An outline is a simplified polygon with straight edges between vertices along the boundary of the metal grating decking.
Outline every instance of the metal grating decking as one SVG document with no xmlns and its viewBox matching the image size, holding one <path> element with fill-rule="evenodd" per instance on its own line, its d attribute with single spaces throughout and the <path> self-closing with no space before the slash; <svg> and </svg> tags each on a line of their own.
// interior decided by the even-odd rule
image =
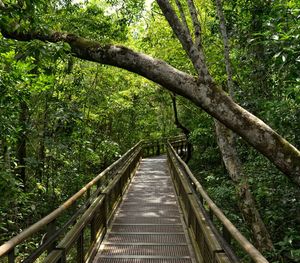
<svg viewBox="0 0 300 263">
<path fill-rule="evenodd" d="M 191 247 L 179 209 L 176 196 L 168 170 L 165 156 L 143 159 L 135 177 L 133 179 L 124 198 L 122 203 L 117 211 L 114 219 L 106 237 L 99 251 L 94 260 L 94 263 L 191 263 L 195 261 L 191 251 Z"/>
</svg>

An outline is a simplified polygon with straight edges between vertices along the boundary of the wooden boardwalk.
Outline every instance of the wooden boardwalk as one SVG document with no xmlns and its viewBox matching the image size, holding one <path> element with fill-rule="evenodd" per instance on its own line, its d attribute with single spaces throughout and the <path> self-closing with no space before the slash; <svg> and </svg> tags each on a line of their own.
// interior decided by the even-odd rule
<svg viewBox="0 0 300 263">
<path fill-rule="evenodd" d="M 168 171 L 166 160 L 166 156 L 160 156 L 151 158 L 143 159 L 135 177 L 134 177 L 109 229 L 108 233 L 93 263 L 180 263 L 190 263 L 195 262 L 185 226 L 182 218 L 171 178 Z"/>
</svg>

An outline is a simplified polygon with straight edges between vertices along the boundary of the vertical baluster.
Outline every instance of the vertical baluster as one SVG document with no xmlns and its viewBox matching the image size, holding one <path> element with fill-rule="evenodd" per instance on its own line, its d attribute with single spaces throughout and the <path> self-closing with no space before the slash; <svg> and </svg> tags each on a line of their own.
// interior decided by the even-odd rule
<svg viewBox="0 0 300 263">
<path fill-rule="evenodd" d="M 84 237 L 83 232 L 84 234 L 84 228 L 81 232 L 77 242 L 77 263 L 83 263 L 84 261 Z"/>
<path fill-rule="evenodd" d="M 88 200 L 90 198 L 91 194 L 91 188 L 88 188 L 86 195 L 86 199 Z"/>
<path fill-rule="evenodd" d="M 122 175 L 118 183 L 118 198 L 122 196 L 123 193 L 122 192 L 123 186 L 122 188 L 123 184 L 124 183 L 122 183 L 124 179 L 124 174 L 126 174 L 126 172 L 129 172 L 129 169 L 127 168 Z"/>
<path fill-rule="evenodd" d="M 211 220 L 212 222 L 214 218 L 214 216 L 213 212 L 211 208 L 209 208 L 209 217 Z"/>
<path fill-rule="evenodd" d="M 199 199 L 201 203 L 202 205 L 203 203 L 203 196 L 201 195 L 199 195 Z"/>
<path fill-rule="evenodd" d="M 94 215 L 93 220 L 92 218 L 90 225 L 91 238 L 90 240 L 92 244 L 96 239 L 96 235 L 97 231 L 96 226 L 96 218 L 98 214 L 98 210 Z"/>
<path fill-rule="evenodd" d="M 65 249 L 63 249 L 61 254 L 61 258 L 59 259 L 58 263 L 66 263 L 67 262 L 66 257 L 66 253 Z"/>
<path fill-rule="evenodd" d="M 100 180 L 98 180 L 96 184 L 97 190 L 96 188 L 96 192 L 101 186 L 101 183 L 102 179 Z M 97 193 L 100 194 L 100 191 Z M 106 180 L 106 175 L 105 178 Z"/>
<path fill-rule="evenodd" d="M 103 202 L 104 220 L 105 233 L 106 235 L 108 224 L 108 196 L 105 192 L 104 202 Z"/>
<path fill-rule="evenodd" d="M 131 162 L 129 166 L 128 177 L 127 179 L 130 179 L 132 176 L 134 168 L 134 164 L 133 166 L 134 163 L 133 162 L 135 161 Z"/>
<path fill-rule="evenodd" d="M 160 145 L 158 140 L 157 142 L 157 148 L 156 155 L 160 155 Z"/>
<path fill-rule="evenodd" d="M 225 226 L 223 226 L 222 229 L 222 233 L 224 238 L 230 246 L 231 243 L 231 236 L 229 232 Z"/>
<path fill-rule="evenodd" d="M 47 226 L 47 232 L 45 241 L 46 240 L 49 238 L 55 233 L 56 229 L 56 220 L 54 220 L 50 222 Z M 56 242 L 53 242 L 49 247 L 47 250 L 48 255 L 49 254 L 54 250 L 56 246 Z"/>
<path fill-rule="evenodd" d="M 191 205 L 188 199 L 189 199 L 189 196 L 192 196 L 192 193 L 188 193 L 187 198 L 188 209 L 187 213 L 188 211 L 188 216 L 187 227 L 190 227 L 191 226 L 192 218 L 196 217 L 195 216 L 192 209 Z"/>
<path fill-rule="evenodd" d="M 14 263 L 15 261 L 15 248 L 13 248 L 8 254 L 8 263 Z"/>
</svg>

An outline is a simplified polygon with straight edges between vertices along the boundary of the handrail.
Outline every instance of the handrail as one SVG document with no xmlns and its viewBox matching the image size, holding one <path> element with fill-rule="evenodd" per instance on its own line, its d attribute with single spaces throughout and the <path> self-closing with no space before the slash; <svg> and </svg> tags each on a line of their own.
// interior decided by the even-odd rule
<svg viewBox="0 0 300 263">
<path fill-rule="evenodd" d="M 184 171 L 191 182 L 194 186 L 195 191 L 200 194 L 200 195 L 213 213 L 220 221 L 230 234 L 237 242 L 241 247 L 251 258 L 254 262 L 259 263 L 268 263 L 267 259 L 247 240 L 223 213 L 211 199 L 205 191 L 201 185 L 192 173 L 189 168 L 186 164 L 178 155 L 170 143 L 168 143 L 168 147 L 172 152 L 176 159 L 184 169 Z"/>
<path fill-rule="evenodd" d="M 141 147 L 142 142 L 139 142 L 130 149 L 120 158 L 107 168 L 103 171 L 96 177 L 92 180 L 76 193 L 52 212 L 40 220 L 23 231 L 19 234 L 0 246 L 0 257 L 6 255 L 12 251 L 18 245 L 39 231 L 47 225 L 52 222 L 60 215 L 65 211 L 81 197 L 90 190 L 92 186 L 96 185 L 101 179 L 115 169 L 118 169 L 126 159 L 130 158 L 131 154 L 137 149 Z"/>
<path fill-rule="evenodd" d="M 51 252 L 43 262 L 47 263 L 66 262 L 67 255 L 72 256 L 71 249 L 72 246 L 77 243 L 77 258 L 76 262 L 90 262 L 93 260 L 94 256 L 106 233 L 107 227 L 113 216 L 115 210 L 122 198 L 123 194 L 137 167 L 137 165 L 141 156 L 141 148 L 133 153 L 111 181 L 99 194 L 91 205 L 79 219 L 76 223 L 67 233 Z M 90 234 L 91 242 L 86 252 L 85 250 L 84 239 L 84 232 L 88 226 L 90 227 L 89 236 Z M 72 262 L 76 260 L 73 258 Z"/>
</svg>

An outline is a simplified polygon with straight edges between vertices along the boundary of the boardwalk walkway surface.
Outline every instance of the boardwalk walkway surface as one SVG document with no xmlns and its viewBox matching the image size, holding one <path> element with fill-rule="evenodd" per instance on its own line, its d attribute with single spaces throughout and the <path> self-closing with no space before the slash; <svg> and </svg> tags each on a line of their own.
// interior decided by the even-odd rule
<svg viewBox="0 0 300 263">
<path fill-rule="evenodd" d="M 195 262 L 192 255 L 192 250 L 181 215 L 172 181 L 168 171 L 166 156 L 160 156 L 151 158 L 143 159 L 135 177 L 130 185 L 121 205 L 117 211 L 109 231 L 98 253 L 95 258 L 94 263 L 181 263 L 190 263 Z"/>
</svg>

